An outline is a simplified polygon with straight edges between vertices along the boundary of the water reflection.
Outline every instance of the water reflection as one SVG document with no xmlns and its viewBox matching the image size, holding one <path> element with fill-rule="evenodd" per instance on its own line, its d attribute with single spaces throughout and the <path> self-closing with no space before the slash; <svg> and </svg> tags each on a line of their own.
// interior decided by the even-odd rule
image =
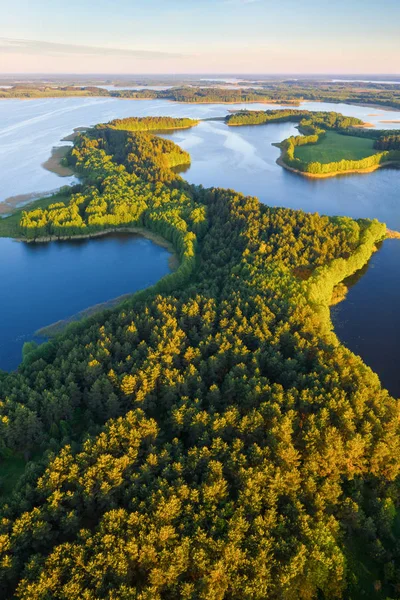
<svg viewBox="0 0 400 600">
<path fill-rule="evenodd" d="M 36 330 L 49 324 L 73 315 L 88 307 L 146 287 L 153 284 L 169 271 L 168 262 L 169 252 L 146 239 L 129 234 L 118 234 L 86 240 L 32 244 L 21 243 L 5 238 L 0 238 L 0 279 L 3 283 L 0 299 L 0 369 L 10 370 L 17 367 L 21 358 L 21 350 L 24 342 L 32 339 Z"/>
<path fill-rule="evenodd" d="M 400 326 L 400 319 L 398 307 L 400 306 L 400 279 L 399 275 L 400 253 L 400 242 L 396 240 L 386 240 L 377 253 L 374 254 L 368 264 L 352 278 L 346 282 L 350 287 L 345 301 L 332 309 L 332 318 L 336 332 L 342 342 L 355 352 L 361 355 L 363 359 L 374 371 L 378 373 L 383 384 L 395 397 L 400 397 L 399 353 L 398 349 Z"/>
</svg>

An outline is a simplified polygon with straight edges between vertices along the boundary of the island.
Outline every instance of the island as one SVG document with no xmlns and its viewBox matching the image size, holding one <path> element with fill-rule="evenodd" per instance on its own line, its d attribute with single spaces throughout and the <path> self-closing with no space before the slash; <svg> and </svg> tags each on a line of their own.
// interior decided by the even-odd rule
<svg viewBox="0 0 400 600">
<path fill-rule="evenodd" d="M 339 113 L 315 112 L 289 109 L 287 110 L 247 111 L 237 111 L 227 117 L 225 122 L 230 126 L 261 125 L 276 122 L 299 122 L 298 129 L 304 135 L 292 136 L 276 145 L 281 148 L 281 155 L 277 162 L 284 168 L 307 177 L 321 178 L 353 173 L 367 173 L 386 166 L 400 167 L 400 130 L 383 130 L 361 129 L 369 125 L 357 118 L 344 117 Z"/>
<path fill-rule="evenodd" d="M 171 243 L 179 259 L 179 267 L 153 286 L 109 309 L 72 324 L 46 344 L 25 346 L 23 362 L 16 372 L 0 374 L 0 560 L 0 587 L 3 598 L 144 598 L 199 599 L 333 598 L 362 596 L 370 568 L 382 584 L 375 598 L 386 598 L 399 580 L 393 563 L 398 559 L 398 522 L 400 455 L 399 403 L 382 388 L 377 375 L 339 341 L 332 328 L 329 305 L 336 300 L 341 281 L 364 266 L 386 234 L 386 226 L 375 220 L 330 217 L 263 205 L 257 199 L 231 190 L 190 185 L 174 169 L 191 157 L 177 145 L 148 131 L 163 128 L 157 117 L 157 127 L 138 119 L 119 120 L 79 132 L 65 161 L 80 176 L 81 184 L 0 220 L 0 232 L 32 243 L 141 228 Z M 318 116 L 320 129 L 333 122 L 331 114 Z M 337 116 L 334 123 L 344 123 L 346 118 Z"/>
</svg>

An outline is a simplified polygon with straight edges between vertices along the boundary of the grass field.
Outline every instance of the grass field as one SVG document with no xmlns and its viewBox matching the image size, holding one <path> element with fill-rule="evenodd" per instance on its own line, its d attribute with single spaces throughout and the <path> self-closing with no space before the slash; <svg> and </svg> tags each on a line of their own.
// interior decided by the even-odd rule
<svg viewBox="0 0 400 600">
<path fill-rule="evenodd" d="M 377 152 L 373 147 L 374 139 L 360 137 L 343 135 L 333 132 L 327 132 L 317 144 L 309 144 L 295 148 L 295 157 L 307 163 L 312 162 L 329 163 L 344 160 L 359 160 L 372 155 Z"/>
</svg>

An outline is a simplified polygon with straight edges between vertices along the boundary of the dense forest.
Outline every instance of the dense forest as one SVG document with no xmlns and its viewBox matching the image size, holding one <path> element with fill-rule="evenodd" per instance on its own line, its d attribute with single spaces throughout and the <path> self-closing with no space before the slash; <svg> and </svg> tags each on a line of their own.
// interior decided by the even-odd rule
<svg viewBox="0 0 400 600">
<path fill-rule="evenodd" d="M 347 117 L 335 112 L 324 112 L 290 109 L 282 110 L 251 111 L 251 110 L 238 111 L 227 116 L 225 121 L 230 126 L 254 125 L 267 124 L 273 122 L 297 122 L 303 130 L 307 130 L 311 133 L 315 133 L 316 129 L 347 129 L 351 127 L 360 127 L 365 124 L 361 119 L 354 117 Z"/>
<path fill-rule="evenodd" d="M 109 90 L 93 86 L 84 86 L 32 84 L 17 84 L 8 89 L 0 89 L 0 98 L 58 97 L 63 96 L 108 96 L 117 98 L 136 99 L 164 99 L 180 102 L 211 103 L 231 103 L 264 102 L 298 105 L 303 101 L 346 102 L 355 104 L 374 105 L 385 107 L 400 108 L 400 86 L 380 83 L 352 82 L 331 82 L 298 80 L 264 82 L 256 87 L 237 88 L 215 87 L 202 87 L 199 83 L 188 86 L 173 87 L 165 90 L 153 90 L 148 88 L 136 90 L 116 89 Z"/>
<path fill-rule="evenodd" d="M 68 159 L 82 178 L 82 185 L 62 201 L 43 209 L 22 212 L 19 236 L 78 235 L 93 230 L 141 225 L 171 241 L 181 260 L 177 271 L 115 308 L 68 327 L 63 334 L 37 348 L 27 346 L 18 372 L 0 374 L 0 468 L 3 476 L 0 515 L 0 593 L 2 598 L 38 599 L 243 600 L 302 600 L 344 598 L 397 598 L 400 584 L 399 507 L 400 434 L 400 405 L 381 386 L 378 377 L 357 357 L 339 343 L 332 330 L 328 306 L 335 286 L 365 264 L 385 234 L 385 226 L 375 221 L 332 218 L 260 204 L 259 200 L 228 190 L 189 185 L 169 167 L 185 154 L 176 145 L 151 134 L 101 127 L 79 134 Z M 11 490 L 5 474 L 24 461 L 25 469 Z"/>
<path fill-rule="evenodd" d="M 378 138 L 375 142 L 375 148 L 379 150 L 400 150 L 400 132 L 392 132 L 390 133 L 386 133 Z"/>
</svg>

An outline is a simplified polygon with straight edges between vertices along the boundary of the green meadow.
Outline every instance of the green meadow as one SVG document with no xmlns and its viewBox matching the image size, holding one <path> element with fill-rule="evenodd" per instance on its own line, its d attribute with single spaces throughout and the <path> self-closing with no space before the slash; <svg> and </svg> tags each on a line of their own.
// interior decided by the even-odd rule
<svg viewBox="0 0 400 600">
<path fill-rule="evenodd" d="M 308 144 L 295 147 L 295 157 L 307 163 L 312 162 L 329 163 L 344 160 L 360 160 L 378 152 L 374 148 L 374 140 L 369 138 L 345 135 L 330 131 L 328 131 L 317 144 Z"/>
</svg>

